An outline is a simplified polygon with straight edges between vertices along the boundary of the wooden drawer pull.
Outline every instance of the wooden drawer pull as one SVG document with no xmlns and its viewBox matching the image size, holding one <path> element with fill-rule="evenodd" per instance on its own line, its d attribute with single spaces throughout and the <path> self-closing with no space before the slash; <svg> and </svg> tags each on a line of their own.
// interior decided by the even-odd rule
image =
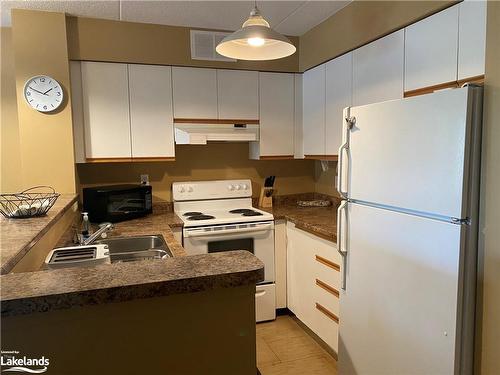
<svg viewBox="0 0 500 375">
<path fill-rule="evenodd" d="M 316 260 L 317 261 L 337 271 L 340 271 L 340 266 L 337 264 L 333 262 L 318 255 L 315 256 Z"/>
<path fill-rule="evenodd" d="M 318 279 L 316 279 L 316 285 L 320 287 L 328 292 L 332 294 L 338 298 L 339 296 L 339 291 L 333 287 Z"/>
<path fill-rule="evenodd" d="M 328 317 L 337 323 L 339 323 L 339 318 L 333 313 L 320 304 L 318 303 L 316 303 L 316 308 Z"/>
</svg>

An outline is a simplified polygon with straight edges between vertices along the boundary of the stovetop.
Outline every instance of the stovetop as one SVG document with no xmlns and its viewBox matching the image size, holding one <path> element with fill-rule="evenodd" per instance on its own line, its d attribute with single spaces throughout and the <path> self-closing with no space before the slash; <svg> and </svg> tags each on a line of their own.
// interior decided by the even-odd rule
<svg viewBox="0 0 500 375">
<path fill-rule="evenodd" d="M 250 180 L 220 180 L 216 181 L 205 181 L 174 183 L 172 187 L 174 200 L 174 211 L 183 221 L 185 227 L 204 226 L 224 224 L 230 224 L 274 220 L 273 215 L 252 206 L 252 184 Z"/>
<path fill-rule="evenodd" d="M 253 207 L 248 207 L 244 208 L 222 209 L 218 210 L 210 209 L 191 211 L 180 211 L 176 210 L 177 215 L 182 219 L 186 227 L 228 224 L 251 222 L 260 221 L 270 221 L 274 220 L 273 215 L 269 213 Z"/>
</svg>

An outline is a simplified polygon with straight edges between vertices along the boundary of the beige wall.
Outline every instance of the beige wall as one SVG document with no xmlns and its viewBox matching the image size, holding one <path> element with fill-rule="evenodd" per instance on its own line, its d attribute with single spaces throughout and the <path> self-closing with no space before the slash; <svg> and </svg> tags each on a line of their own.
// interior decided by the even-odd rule
<svg viewBox="0 0 500 375">
<path fill-rule="evenodd" d="M 299 52 L 300 70 L 303 71 L 379 38 L 455 3 L 455 1 L 353 1 L 347 6 L 300 37 L 300 48 Z"/>
<path fill-rule="evenodd" d="M 154 195 L 156 199 L 171 200 L 171 184 L 175 181 L 226 179 L 251 178 L 254 196 L 258 196 L 265 177 L 271 175 L 276 175 L 275 187 L 278 194 L 290 194 L 304 192 L 312 192 L 315 188 L 314 161 L 308 160 L 262 160 L 256 161 L 248 159 L 248 143 L 213 143 L 205 146 L 187 145 L 176 147 L 176 162 L 138 163 L 90 164 L 82 164 L 77 167 L 78 177 L 82 186 L 125 183 L 139 183 L 140 174 L 149 174 Z"/>
<path fill-rule="evenodd" d="M 84 60 L 137 63 L 223 68 L 246 69 L 269 71 L 276 71 L 297 72 L 299 65 L 299 54 L 295 53 L 289 57 L 272 61 L 249 61 L 225 62 L 192 60 L 190 56 L 190 28 L 129 22 L 77 17 L 67 17 L 68 31 L 69 55 L 71 60 Z M 299 38 L 291 37 L 292 42 L 297 46 Z"/>
<path fill-rule="evenodd" d="M 66 34 L 66 22 L 64 13 L 41 12 L 13 9 L 12 14 L 12 44 L 14 51 L 20 145 L 20 151 L 22 166 L 22 178 L 23 186 L 52 185 L 59 193 L 70 193 L 75 192 L 74 160 L 71 110 L 69 96 L 70 86 Z M 23 88 L 26 81 L 30 78 L 41 74 L 48 75 L 56 79 L 61 85 L 67 98 L 61 109 L 51 113 L 44 114 L 34 110 L 24 101 Z"/>
<path fill-rule="evenodd" d="M 0 30 L 1 43 L 0 60 L 1 79 L 0 94 L 1 99 L 0 106 L 1 153 L 0 155 L 1 163 L 0 192 L 6 192 L 19 191 L 22 187 L 21 163 L 17 108 L 14 58 L 12 46 L 12 29 L 2 27 Z"/>
<path fill-rule="evenodd" d="M 488 1 L 487 40 L 485 86 L 483 149 L 481 220 L 480 246 L 481 264 L 484 268 L 480 270 L 480 290 L 482 290 L 482 299 L 480 307 L 482 311 L 482 338 L 480 342 L 482 346 L 481 365 L 481 374 L 486 375 L 498 374 L 500 370 L 500 233 L 500 76 L 500 1 Z"/>
</svg>

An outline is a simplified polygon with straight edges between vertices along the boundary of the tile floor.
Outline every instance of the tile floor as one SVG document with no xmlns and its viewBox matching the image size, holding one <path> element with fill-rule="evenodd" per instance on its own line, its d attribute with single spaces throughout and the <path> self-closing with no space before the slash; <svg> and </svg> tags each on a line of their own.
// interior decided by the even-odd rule
<svg viewBox="0 0 500 375">
<path fill-rule="evenodd" d="M 257 324 L 257 365 L 262 375 L 337 375 L 337 371 L 336 360 L 328 353 L 314 340 L 289 316 L 279 316 L 275 321 Z"/>
</svg>

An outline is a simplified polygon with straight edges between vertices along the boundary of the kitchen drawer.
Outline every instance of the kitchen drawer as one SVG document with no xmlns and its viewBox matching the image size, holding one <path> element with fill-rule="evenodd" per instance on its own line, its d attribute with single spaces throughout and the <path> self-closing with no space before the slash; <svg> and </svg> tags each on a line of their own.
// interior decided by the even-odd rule
<svg viewBox="0 0 500 375">
<path fill-rule="evenodd" d="M 256 307 L 256 321 L 259 322 L 273 320 L 276 318 L 275 300 L 276 299 L 275 290 L 275 284 L 267 284 L 263 285 L 256 285 L 256 295 L 255 293 L 256 300 L 255 309 Z"/>
<path fill-rule="evenodd" d="M 314 255 L 314 262 L 313 271 L 314 277 L 322 281 L 332 287 L 338 290 L 340 287 L 341 275 L 340 266 L 338 263 L 332 262 L 318 255 Z"/>
<path fill-rule="evenodd" d="M 317 302 L 326 308 L 337 316 L 339 316 L 339 289 L 328 284 L 321 279 L 317 278 L 315 281 L 315 287 L 314 292 L 315 302 Z"/>
<path fill-rule="evenodd" d="M 314 318 L 312 329 L 317 335 L 337 353 L 338 353 L 338 332 L 339 326 L 337 321 L 335 320 L 334 315 L 337 316 L 327 308 L 321 304 L 317 305 L 316 304 L 313 306 L 314 312 L 313 316 Z"/>
<path fill-rule="evenodd" d="M 303 230 L 296 228 L 295 236 L 302 241 L 303 244 L 306 244 L 304 251 L 309 251 L 321 256 L 333 262 L 338 264 L 340 261 L 340 255 L 337 250 L 336 244 L 330 241 L 321 238 Z"/>
</svg>

